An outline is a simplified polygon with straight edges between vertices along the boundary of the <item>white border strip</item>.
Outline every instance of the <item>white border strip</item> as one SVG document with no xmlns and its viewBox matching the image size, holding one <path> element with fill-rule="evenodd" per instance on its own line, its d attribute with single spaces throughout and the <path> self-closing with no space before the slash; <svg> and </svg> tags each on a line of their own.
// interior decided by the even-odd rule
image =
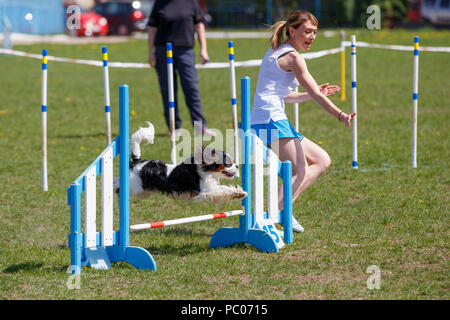
<svg viewBox="0 0 450 320">
<path fill-rule="evenodd" d="M 70 63 L 90 65 L 99 67 L 103 67 L 103 62 L 98 60 L 90 60 L 67 58 L 48 56 L 48 61 L 66 62 Z M 355 44 L 359 47 L 366 47 L 405 51 L 414 51 L 414 46 L 390 45 L 386 45 L 363 42 L 358 42 Z M 308 53 L 303 53 L 302 56 L 306 59 L 312 59 L 319 58 L 326 55 L 338 53 L 344 50 L 340 47 L 337 48 Z M 149 68 L 150 64 L 144 63 L 112 62 L 108 61 L 108 67 L 125 68 Z M 43 59 L 41 54 L 35 54 L 8 49 L 0 48 L 0 54 L 5 54 L 39 59 Z M 198 69 L 210 69 L 229 68 L 229 62 L 211 62 L 203 65 L 199 64 L 194 65 Z M 262 62 L 261 58 L 252 60 L 242 61 L 235 61 L 235 67 L 251 67 L 260 66 Z M 438 52 L 446 52 L 450 53 L 450 47 L 420 47 L 419 51 Z M 351 42 L 349 41 L 343 41 L 344 46 L 351 47 Z"/>
<path fill-rule="evenodd" d="M 48 61 L 66 62 L 70 63 L 91 65 L 94 66 L 103 67 L 103 61 L 93 60 L 76 59 L 48 56 Z M 135 63 L 113 62 L 108 61 L 108 67 L 127 68 L 148 68 L 151 66 L 146 63 Z M 34 54 L 21 51 L 0 48 L 0 53 L 11 55 L 38 59 L 42 59 L 41 54 Z M 333 54 L 342 51 L 341 47 L 333 49 L 303 54 L 304 59 L 312 59 L 321 57 L 329 54 Z M 229 62 L 220 62 L 214 63 L 208 63 L 204 65 L 196 64 L 196 69 L 206 69 L 229 68 Z M 253 59 L 255 60 L 239 61 L 235 61 L 235 67 L 249 67 L 260 66 L 262 61 L 261 59 Z"/>
<path fill-rule="evenodd" d="M 394 45 L 385 45 L 372 43 L 362 42 L 357 41 L 356 44 L 357 47 L 367 47 L 385 49 L 395 50 L 406 51 L 414 51 L 414 47 L 412 46 Z M 450 52 L 450 47 L 419 47 L 419 51 L 438 52 Z M 350 47 L 352 42 L 348 41 L 344 41 L 344 45 L 348 47 Z"/>
</svg>

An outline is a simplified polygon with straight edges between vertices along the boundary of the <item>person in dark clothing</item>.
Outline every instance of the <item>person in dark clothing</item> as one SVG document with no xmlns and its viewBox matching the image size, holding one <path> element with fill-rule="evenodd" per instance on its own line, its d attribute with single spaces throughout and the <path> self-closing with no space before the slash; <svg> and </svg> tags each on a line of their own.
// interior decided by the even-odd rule
<svg viewBox="0 0 450 320">
<path fill-rule="evenodd" d="M 175 114 L 175 129 L 181 128 L 181 119 L 178 112 L 177 93 L 177 85 L 176 70 L 181 80 L 180 81 L 190 113 L 192 123 L 199 121 L 202 123 L 202 134 L 215 135 L 215 132 L 207 128 L 207 124 L 202 112 L 202 108 L 200 94 L 198 86 L 198 79 L 195 67 L 194 42 L 194 34 L 197 33 L 199 43 L 201 48 L 200 53 L 200 61 L 203 64 L 209 61 L 205 32 L 205 19 L 201 10 L 196 0 L 156 0 L 148 22 L 149 30 L 148 34 L 149 62 L 150 66 L 155 68 L 157 72 L 162 97 L 164 105 L 164 115 L 170 132 L 169 119 L 168 84 L 166 57 L 166 43 L 172 43 L 173 53 Z"/>
</svg>

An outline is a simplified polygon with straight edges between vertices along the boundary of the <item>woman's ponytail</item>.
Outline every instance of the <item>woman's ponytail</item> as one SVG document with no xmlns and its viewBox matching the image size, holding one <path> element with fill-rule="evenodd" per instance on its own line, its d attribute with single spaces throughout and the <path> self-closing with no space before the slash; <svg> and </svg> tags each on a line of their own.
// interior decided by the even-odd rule
<svg viewBox="0 0 450 320">
<path fill-rule="evenodd" d="M 287 22 L 285 21 L 279 21 L 270 27 L 273 31 L 273 33 L 270 40 L 271 45 L 274 50 L 278 48 L 282 43 L 284 41 L 284 37 L 285 27 Z"/>
</svg>

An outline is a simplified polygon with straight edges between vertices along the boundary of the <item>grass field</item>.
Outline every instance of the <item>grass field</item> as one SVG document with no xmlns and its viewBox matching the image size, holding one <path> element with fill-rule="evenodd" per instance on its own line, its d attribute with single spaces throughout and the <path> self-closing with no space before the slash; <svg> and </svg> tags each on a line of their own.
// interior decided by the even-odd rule
<svg viewBox="0 0 450 320">
<path fill-rule="evenodd" d="M 110 271 L 83 270 L 80 290 L 69 290 L 66 285 L 70 260 L 68 241 L 70 227 L 67 188 L 105 147 L 102 68 L 66 63 L 50 62 L 48 72 L 48 152 L 49 192 L 41 191 L 40 88 L 41 65 L 38 59 L 0 56 L 1 83 L 0 98 L 0 152 L 3 158 L 0 171 L 0 299 L 449 299 L 449 197 L 450 185 L 449 100 L 450 54 L 424 52 L 420 54 L 418 140 L 418 169 L 411 169 L 412 52 L 359 48 L 358 53 L 358 90 L 359 170 L 351 170 L 351 131 L 311 102 L 300 105 L 300 132 L 322 146 L 331 155 L 332 165 L 326 174 L 294 203 L 294 215 L 305 228 L 304 234 L 294 234 L 294 243 L 281 250 L 279 254 L 266 254 L 247 246 L 210 250 L 209 245 L 211 235 L 222 226 L 237 226 L 237 219 L 232 218 L 132 234 L 129 243 L 148 249 L 157 262 L 158 272 L 137 271 L 127 263 L 115 263 Z M 123 83 L 130 86 L 131 132 L 151 120 L 156 128 L 155 144 L 143 148 L 143 157 L 170 160 L 169 140 L 162 112 L 162 105 L 155 70 L 110 68 L 113 137 L 118 134 L 118 86 Z M 237 209 L 240 203 L 229 203 L 223 206 L 201 203 L 187 203 L 156 195 L 144 200 L 131 200 L 131 224 Z M 228 69 L 198 71 L 205 115 L 209 126 L 223 131 L 232 128 Z M 413 35 L 420 34 L 422 46 L 450 46 L 450 31 L 386 31 L 348 30 L 346 35 L 355 32 L 358 40 L 376 43 L 412 45 Z M 39 53 L 46 47 L 52 56 L 100 60 L 102 43 L 83 45 L 42 44 L 14 46 L 16 50 Z M 147 49 L 145 40 L 131 40 L 126 43 L 108 44 L 109 61 L 146 62 Z M 340 84 L 339 54 L 308 61 L 310 71 L 319 83 Z M 261 59 L 268 47 L 268 39 L 235 39 L 236 60 Z M 212 62 L 227 62 L 227 40 L 210 39 L 207 44 Z M 373 264 L 381 269 L 381 289 L 368 290 L 366 268 Z M 325 38 L 320 33 L 311 51 L 339 47 L 339 37 Z M 347 101 L 341 102 L 338 96 L 331 99 L 344 110 L 350 111 L 350 55 L 347 49 Z M 249 76 L 255 89 L 258 67 L 236 69 L 239 101 L 241 75 Z M 183 128 L 193 131 L 181 89 L 179 95 Z M 288 115 L 292 117 L 292 107 L 288 106 Z"/>
</svg>

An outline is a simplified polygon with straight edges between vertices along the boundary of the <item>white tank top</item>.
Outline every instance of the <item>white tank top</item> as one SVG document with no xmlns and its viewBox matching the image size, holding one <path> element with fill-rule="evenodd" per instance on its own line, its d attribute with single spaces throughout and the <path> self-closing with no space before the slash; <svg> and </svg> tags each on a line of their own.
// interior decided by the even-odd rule
<svg viewBox="0 0 450 320">
<path fill-rule="evenodd" d="M 281 69 L 278 64 L 278 58 L 287 53 L 296 50 L 291 45 L 283 44 L 274 51 L 271 47 L 265 55 L 261 65 L 258 77 L 256 91 L 254 97 L 253 106 L 251 114 L 251 124 L 265 124 L 270 122 L 270 120 L 277 121 L 287 119 L 285 108 L 284 100 L 299 84 L 293 72 L 288 72 Z"/>
</svg>

